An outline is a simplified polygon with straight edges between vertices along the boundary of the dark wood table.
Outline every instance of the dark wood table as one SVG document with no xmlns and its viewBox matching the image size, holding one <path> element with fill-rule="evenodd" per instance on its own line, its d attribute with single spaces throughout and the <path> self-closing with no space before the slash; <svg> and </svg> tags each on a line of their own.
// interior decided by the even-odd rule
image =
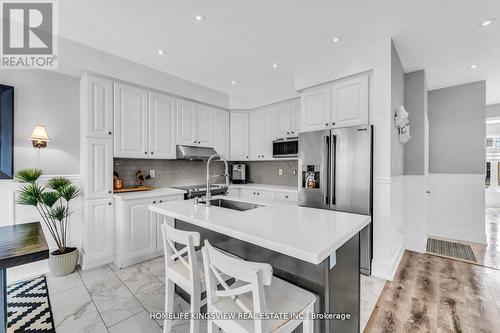
<svg viewBox="0 0 500 333">
<path fill-rule="evenodd" d="M 40 222 L 34 222 L 32 223 L 21 224 L 9 226 L 0 227 L 0 308 L 2 312 L 0 319 L 0 333 L 6 332 L 7 318 L 7 269 L 16 266 L 46 259 L 49 257 L 49 250 Z"/>
</svg>

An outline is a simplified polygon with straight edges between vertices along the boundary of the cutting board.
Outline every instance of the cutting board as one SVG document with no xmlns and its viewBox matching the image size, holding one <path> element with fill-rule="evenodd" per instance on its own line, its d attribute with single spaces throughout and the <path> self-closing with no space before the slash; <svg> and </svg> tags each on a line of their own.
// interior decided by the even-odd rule
<svg viewBox="0 0 500 333">
<path fill-rule="evenodd" d="M 125 187 L 121 189 L 116 189 L 115 188 L 114 193 L 122 193 L 140 191 L 146 191 L 154 189 L 156 187 L 151 186 L 147 186 L 145 185 L 143 186 L 137 186 L 129 187 Z"/>
</svg>

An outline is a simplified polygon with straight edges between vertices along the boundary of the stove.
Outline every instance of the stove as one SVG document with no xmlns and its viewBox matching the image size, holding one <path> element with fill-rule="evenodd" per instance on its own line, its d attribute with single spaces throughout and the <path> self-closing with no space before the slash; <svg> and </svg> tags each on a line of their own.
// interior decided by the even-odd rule
<svg viewBox="0 0 500 333">
<path fill-rule="evenodd" d="M 206 195 L 207 191 L 206 184 L 201 185 L 197 185 L 179 186 L 172 186 L 171 188 L 177 189 L 185 191 L 184 198 L 186 200 L 198 197 L 202 197 Z M 223 185 L 219 185 L 211 184 L 210 187 L 210 191 L 211 195 L 218 195 L 227 193 L 227 187 Z"/>
</svg>

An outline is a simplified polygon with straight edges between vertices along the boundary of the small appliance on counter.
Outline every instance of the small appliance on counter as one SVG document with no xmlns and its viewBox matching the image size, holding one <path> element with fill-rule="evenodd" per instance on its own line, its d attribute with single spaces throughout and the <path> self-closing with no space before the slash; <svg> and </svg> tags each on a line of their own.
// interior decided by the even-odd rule
<svg viewBox="0 0 500 333">
<path fill-rule="evenodd" d="M 116 172 L 114 172 L 113 182 L 113 186 L 115 191 L 117 190 L 121 190 L 123 187 L 123 181 L 120 177 L 119 179 L 119 174 Z"/>
<path fill-rule="evenodd" d="M 247 182 L 247 169 L 245 164 L 240 163 L 238 164 L 233 164 L 232 167 L 232 182 L 235 184 L 246 184 Z"/>
</svg>

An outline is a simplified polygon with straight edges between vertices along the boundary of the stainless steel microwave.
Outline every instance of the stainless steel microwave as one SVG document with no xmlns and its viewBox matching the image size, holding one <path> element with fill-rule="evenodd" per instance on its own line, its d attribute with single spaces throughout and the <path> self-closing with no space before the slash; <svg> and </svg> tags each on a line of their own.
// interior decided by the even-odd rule
<svg viewBox="0 0 500 333">
<path fill-rule="evenodd" d="M 273 158 L 291 158 L 298 157 L 298 137 L 292 137 L 290 138 L 283 138 L 277 139 L 273 141 Z"/>
</svg>

